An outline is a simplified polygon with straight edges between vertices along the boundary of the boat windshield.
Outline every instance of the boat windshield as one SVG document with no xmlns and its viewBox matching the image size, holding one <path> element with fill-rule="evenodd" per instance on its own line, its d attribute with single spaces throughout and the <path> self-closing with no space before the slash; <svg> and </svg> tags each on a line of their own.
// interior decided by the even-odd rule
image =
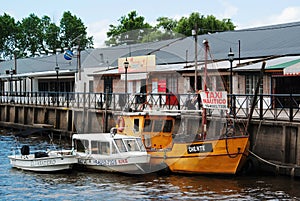
<svg viewBox="0 0 300 201">
<path fill-rule="evenodd" d="M 125 145 L 122 139 L 114 139 L 115 143 L 118 148 L 120 152 L 127 152 Z"/>
<path fill-rule="evenodd" d="M 128 151 L 140 151 L 140 149 L 135 139 L 124 139 L 124 142 Z"/>
<path fill-rule="evenodd" d="M 73 141 L 74 143 L 74 147 L 76 151 L 77 149 L 77 152 L 85 152 L 88 148 L 88 140 L 86 140 L 74 139 Z"/>
<path fill-rule="evenodd" d="M 145 147 L 142 141 L 143 140 L 139 138 L 138 140 L 137 138 L 137 142 L 139 146 L 141 151 L 146 151 Z"/>
<path fill-rule="evenodd" d="M 94 154 L 109 155 L 110 155 L 110 146 L 109 142 L 95 141 L 91 141 L 91 153 Z"/>
</svg>

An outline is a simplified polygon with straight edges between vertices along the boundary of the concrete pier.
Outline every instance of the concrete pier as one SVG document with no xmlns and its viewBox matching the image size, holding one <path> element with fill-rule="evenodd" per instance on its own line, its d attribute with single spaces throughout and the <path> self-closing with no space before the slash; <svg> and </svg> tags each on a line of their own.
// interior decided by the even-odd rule
<svg viewBox="0 0 300 201">
<path fill-rule="evenodd" d="M 70 138 L 73 133 L 85 133 L 108 132 L 116 123 L 111 110 L 85 109 L 49 106 L 27 105 L 4 103 L 0 103 L 0 125 L 11 128 L 16 128 L 24 130 L 29 129 L 47 128 L 58 133 L 64 137 Z M 263 120 L 257 120 L 253 119 L 250 124 L 251 156 L 255 161 L 253 163 L 261 169 L 276 174 L 280 174 L 300 177 L 300 123 L 296 122 Z M 246 119 L 241 119 L 238 124 L 245 124 Z"/>
</svg>

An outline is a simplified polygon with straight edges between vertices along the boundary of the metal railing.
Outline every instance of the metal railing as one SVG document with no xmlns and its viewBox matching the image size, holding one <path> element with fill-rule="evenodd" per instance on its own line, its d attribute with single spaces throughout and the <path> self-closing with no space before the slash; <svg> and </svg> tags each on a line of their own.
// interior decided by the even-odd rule
<svg viewBox="0 0 300 201">
<path fill-rule="evenodd" d="M 155 93 L 145 94 L 140 93 L 136 94 L 112 93 L 107 94 L 103 93 L 99 93 L 49 92 L 2 92 L 0 95 L 0 103 L 14 104 L 31 105 L 55 107 L 80 108 L 90 109 L 123 111 L 126 110 L 133 110 L 133 111 L 146 109 L 159 110 L 181 110 L 197 112 L 201 112 L 201 100 L 199 94 L 190 94 Z M 258 97 L 253 114 L 253 119 L 266 120 L 300 122 L 300 110 L 299 106 L 300 102 L 300 94 L 260 94 Z M 232 97 L 233 103 L 230 113 L 239 118 L 248 118 L 250 111 L 252 102 L 254 95 L 249 95 L 236 94 L 227 96 L 229 101 Z"/>
</svg>

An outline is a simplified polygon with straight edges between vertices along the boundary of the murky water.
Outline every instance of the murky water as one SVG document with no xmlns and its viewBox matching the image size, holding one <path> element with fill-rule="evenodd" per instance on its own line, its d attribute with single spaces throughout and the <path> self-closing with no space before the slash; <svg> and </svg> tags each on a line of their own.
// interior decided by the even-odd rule
<svg viewBox="0 0 300 201">
<path fill-rule="evenodd" d="M 19 170 L 11 168 L 7 155 L 11 154 L 11 149 L 15 144 L 15 139 L 6 135 L 0 133 L 0 200 L 300 200 L 300 179 L 293 179 L 289 177 L 271 176 L 212 176 L 160 175 L 155 173 L 146 175 L 130 175 L 106 173 L 85 172 L 73 171 L 69 173 L 51 174 L 42 174 Z M 22 139 L 22 143 L 38 144 L 47 145 L 46 139 L 36 138 L 30 138 L 28 139 Z M 42 146 L 35 146 L 37 150 Z"/>
</svg>

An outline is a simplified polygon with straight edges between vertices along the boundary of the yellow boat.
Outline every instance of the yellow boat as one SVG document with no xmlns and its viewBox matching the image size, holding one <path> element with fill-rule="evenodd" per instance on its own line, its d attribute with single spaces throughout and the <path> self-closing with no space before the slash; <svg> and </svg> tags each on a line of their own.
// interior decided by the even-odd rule
<svg viewBox="0 0 300 201">
<path fill-rule="evenodd" d="M 118 132 L 127 135 L 135 135 L 141 137 L 148 152 L 151 156 L 150 163 L 150 171 L 155 171 L 167 167 L 171 172 L 199 174 L 235 174 L 240 171 L 246 161 L 248 155 L 250 143 L 247 132 L 248 124 L 244 129 L 237 129 L 233 118 L 229 118 L 231 115 L 224 115 L 227 108 L 227 91 L 208 90 L 207 85 L 207 62 L 205 63 L 203 81 L 204 85 L 203 89 L 200 93 L 202 106 L 202 110 L 188 111 L 160 111 L 125 112 L 119 115 L 117 124 Z M 206 40 L 202 42 L 205 46 L 205 61 L 207 61 L 208 50 L 209 51 L 208 43 Z M 214 112 L 210 117 L 210 122 L 206 115 L 208 109 Z"/>
<path fill-rule="evenodd" d="M 162 112 L 157 112 L 150 111 L 146 112 L 124 112 L 118 116 L 117 127 L 118 133 L 129 135 L 133 135 L 141 137 L 149 154 L 151 155 L 150 166 L 151 164 L 151 171 L 156 171 L 167 167 L 171 172 L 201 174 L 236 174 L 242 167 L 248 154 L 249 144 L 249 137 L 243 133 L 236 132 L 232 136 L 232 131 L 225 133 L 215 136 L 207 136 L 205 139 L 197 133 L 198 127 L 196 123 L 199 119 L 196 114 L 183 115 L 182 113 Z M 189 129 L 182 128 L 189 124 L 192 125 Z"/>
</svg>

